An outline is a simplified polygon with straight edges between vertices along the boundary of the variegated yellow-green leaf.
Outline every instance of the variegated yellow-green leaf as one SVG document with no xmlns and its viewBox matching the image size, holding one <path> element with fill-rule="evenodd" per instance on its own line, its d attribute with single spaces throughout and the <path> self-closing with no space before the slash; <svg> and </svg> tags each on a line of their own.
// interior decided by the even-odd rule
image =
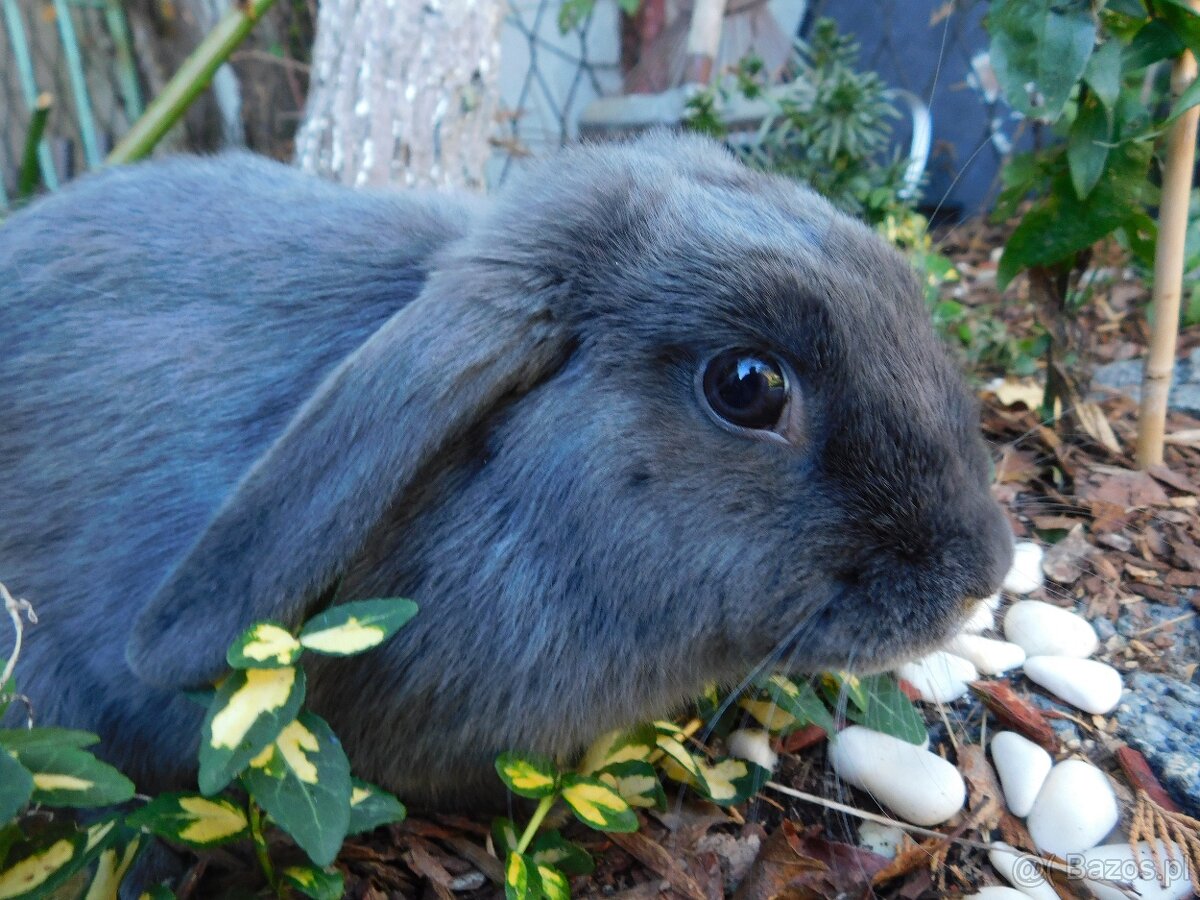
<svg viewBox="0 0 1200 900">
<path fill-rule="evenodd" d="M 842 705 L 842 698 L 845 697 L 857 709 L 864 712 L 867 707 L 868 697 L 861 679 L 857 676 L 848 672 L 840 671 L 824 673 L 820 676 L 822 691 L 829 702 L 837 709 Z"/>
<path fill-rule="evenodd" d="M 666 755 L 661 764 L 663 770 L 670 778 L 685 784 L 693 784 L 703 793 L 707 793 L 701 762 L 694 757 L 681 742 L 672 737 L 660 734 L 658 738 L 658 747 Z"/>
<path fill-rule="evenodd" d="M 710 765 L 704 765 L 703 770 L 708 797 L 715 803 L 726 806 L 741 803 L 753 796 L 769 778 L 770 772 L 754 764 L 741 759 L 727 758 Z"/>
<path fill-rule="evenodd" d="M 406 808 L 396 797 L 378 787 L 363 780 L 351 778 L 350 814 L 347 834 L 357 834 L 367 832 L 384 825 L 403 821 L 406 816 Z"/>
<path fill-rule="evenodd" d="M 272 622 L 260 622 L 247 629 L 227 651 L 227 661 L 233 668 L 279 668 L 293 665 L 303 649 L 296 637 L 280 625 Z"/>
<path fill-rule="evenodd" d="M 292 866 L 282 870 L 281 875 L 283 881 L 304 895 L 315 900 L 340 900 L 344 893 L 344 878 L 336 869 L 326 869 L 309 866 Z"/>
<path fill-rule="evenodd" d="M 112 805 L 124 802 L 133 796 L 134 787 L 131 781 L 114 768 L 77 745 L 91 735 L 55 729 L 55 736 L 36 735 L 25 741 L 6 735 L 7 750 L 15 755 L 18 762 L 32 777 L 32 802 L 55 807 L 88 807 Z M 0 755 L 9 758 L 7 753 L 0 749 Z M 32 729 L 31 736 L 40 729 Z"/>
<path fill-rule="evenodd" d="M 634 760 L 647 761 L 655 750 L 657 734 L 653 725 L 648 723 L 628 731 L 614 731 L 604 735 L 593 743 L 586 752 L 577 770 L 582 774 L 590 774 L 614 764 Z"/>
<path fill-rule="evenodd" d="M 506 900 L 533 900 L 539 896 L 539 888 L 536 867 L 530 864 L 528 860 L 520 854 L 515 852 L 509 852 L 505 865 L 504 879 Z"/>
<path fill-rule="evenodd" d="M 558 830 L 551 829 L 539 833 L 529 849 L 528 856 L 537 865 L 550 865 L 569 875 L 589 875 L 594 869 L 594 862 L 590 855 L 581 846 L 565 839 Z M 493 836 L 497 832 L 493 824 Z"/>
<path fill-rule="evenodd" d="M 280 668 L 235 670 L 221 685 L 213 699 L 204 723 L 199 756 L 199 785 L 203 794 L 212 795 L 221 790 L 275 739 L 286 725 L 295 719 L 305 695 L 304 671 L 293 667 Z"/>
<path fill-rule="evenodd" d="M 122 847 L 112 846 L 101 852 L 98 858 L 96 869 L 83 900 L 117 900 L 121 883 L 137 855 L 142 842 L 135 837 Z"/>
<path fill-rule="evenodd" d="M 99 736 L 89 732 L 55 727 L 39 727 L 33 728 L 0 729 L 0 746 L 18 754 L 44 748 L 54 748 L 66 746 L 82 749 L 100 742 Z"/>
<path fill-rule="evenodd" d="M 212 847 L 241 838 L 248 833 L 248 821 L 243 810 L 228 800 L 183 793 L 162 794 L 127 817 L 126 822 L 132 827 L 144 829 L 159 837 L 198 848 Z"/>
<path fill-rule="evenodd" d="M 596 773 L 596 777 L 614 789 L 631 806 L 641 808 L 655 808 L 665 811 L 666 805 L 665 793 L 653 766 L 646 762 L 635 760 L 630 760 L 611 765 Z"/>
<path fill-rule="evenodd" d="M 616 791 L 593 776 L 568 775 L 563 776 L 561 792 L 563 799 L 582 822 L 597 830 L 617 832 L 631 832 L 637 830 L 638 824 L 636 815 L 630 806 Z"/>
<path fill-rule="evenodd" d="M 800 725 L 815 724 L 821 727 L 830 735 L 836 734 L 837 728 L 833 717 L 821 699 L 808 683 L 797 685 L 783 675 L 773 674 L 758 684 L 780 708 L 795 718 Z"/>
<path fill-rule="evenodd" d="M 565 875 L 560 871 L 550 865 L 538 864 L 537 869 L 542 896 L 549 900 L 570 900 L 570 885 Z"/>
<path fill-rule="evenodd" d="M 82 834 L 72 837 L 64 836 L 54 840 L 45 847 L 21 856 L 16 861 L 9 861 L 0 873 L 0 900 L 15 900 L 19 898 L 42 898 L 50 896 L 50 891 L 78 868 L 84 853 L 84 842 Z"/>
<path fill-rule="evenodd" d="M 491 833 L 496 857 L 507 859 L 508 854 L 514 851 L 518 845 L 520 833 L 515 824 L 510 818 L 498 817 L 493 819 L 491 826 Z"/>
<path fill-rule="evenodd" d="M 746 710 L 764 727 L 774 733 L 788 732 L 794 730 L 801 725 L 796 718 L 780 708 L 778 704 L 769 700 L 744 698 L 739 701 L 739 707 Z"/>
<path fill-rule="evenodd" d="M 548 759 L 539 755 L 508 752 L 500 755 L 496 760 L 495 767 L 501 779 L 509 789 L 520 796 L 532 799 L 541 799 L 554 793 L 558 783 L 558 768 Z"/>
<path fill-rule="evenodd" d="M 262 765 L 253 765 L 242 775 L 242 782 L 252 797 L 268 814 L 275 823 L 290 835 L 316 865 L 322 867 L 330 865 L 335 858 L 349 827 L 351 790 L 349 762 L 338 740 L 325 722 L 314 714 L 305 711 L 285 727 L 274 744 L 255 763 L 265 760 Z"/>
<path fill-rule="evenodd" d="M 343 656 L 357 654 L 375 647 L 387 640 L 416 614 L 418 607 L 412 601 L 401 599 L 377 599 L 353 602 L 336 606 L 315 617 L 306 624 L 299 635 L 299 641 L 304 648 L 325 654 Z"/>
</svg>

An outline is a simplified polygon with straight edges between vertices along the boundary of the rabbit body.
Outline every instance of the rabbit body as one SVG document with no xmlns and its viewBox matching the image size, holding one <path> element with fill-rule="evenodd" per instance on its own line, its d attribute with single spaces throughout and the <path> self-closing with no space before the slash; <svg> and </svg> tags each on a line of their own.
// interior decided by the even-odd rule
<svg viewBox="0 0 1200 900">
<path fill-rule="evenodd" d="M 569 759 L 602 732 L 669 712 L 713 680 L 732 685 L 764 661 L 795 668 L 880 667 L 945 638 L 963 617 L 964 599 L 994 590 L 1008 564 L 1011 538 L 989 491 L 974 405 L 931 332 L 916 283 L 900 256 L 800 186 L 746 170 L 702 140 L 658 136 L 628 146 L 574 150 L 539 165 L 492 201 L 341 188 L 246 154 L 145 164 L 88 176 L 0 226 L 0 578 L 38 610 L 17 674 L 39 723 L 88 728 L 145 792 L 193 784 L 201 710 L 180 693 L 221 676 L 225 647 L 251 622 L 270 617 L 292 627 L 327 603 L 387 595 L 415 598 L 421 613 L 384 647 L 352 659 L 306 658 L 309 703 L 345 742 L 356 772 L 423 806 L 478 804 L 501 796 L 491 764 L 497 752 L 523 748 Z M 727 347 L 767 348 L 790 372 L 792 427 L 783 440 L 729 430 L 713 420 L 695 386 L 705 359 Z"/>
</svg>

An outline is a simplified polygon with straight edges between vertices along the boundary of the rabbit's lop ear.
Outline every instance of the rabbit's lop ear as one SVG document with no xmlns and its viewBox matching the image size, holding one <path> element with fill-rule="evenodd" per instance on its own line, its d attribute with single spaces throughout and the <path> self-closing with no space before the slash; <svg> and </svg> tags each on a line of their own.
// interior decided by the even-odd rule
<svg viewBox="0 0 1200 900">
<path fill-rule="evenodd" d="M 526 390 L 559 367 L 570 348 L 545 294 L 513 290 L 485 261 L 450 258 L 454 270 L 444 267 L 432 276 L 419 297 L 395 315 L 328 376 L 265 455 L 257 461 L 137 619 L 125 655 L 137 676 L 160 687 L 179 688 L 208 684 L 226 669 L 225 651 L 247 626 L 268 618 L 294 627 L 345 569 L 388 508 L 437 451 L 487 413 L 498 399 Z"/>
</svg>

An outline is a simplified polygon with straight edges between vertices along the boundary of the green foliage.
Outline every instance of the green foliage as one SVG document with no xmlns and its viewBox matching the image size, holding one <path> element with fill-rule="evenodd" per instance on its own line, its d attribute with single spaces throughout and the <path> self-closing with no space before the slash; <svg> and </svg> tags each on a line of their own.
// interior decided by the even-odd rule
<svg viewBox="0 0 1200 900">
<path fill-rule="evenodd" d="M 1200 51 L 1200 18 L 1183 0 L 1118 0 L 1100 5 L 1081 0 L 994 0 L 988 18 L 993 64 L 1012 108 L 1049 125 L 1058 140 L 1037 151 L 1014 158 L 1002 173 L 1004 187 L 995 214 L 1001 220 L 1020 213 L 1021 219 L 1001 259 L 997 277 L 1001 288 L 1023 270 L 1038 267 L 1066 274 L 1083 266 L 1082 254 L 1098 241 L 1114 235 L 1142 259 L 1152 256 L 1156 233 L 1147 211 L 1159 201 L 1152 179 L 1155 143 L 1170 120 L 1200 100 L 1200 82 L 1170 106 L 1144 102 L 1147 66 L 1187 50 Z"/>
<path fill-rule="evenodd" d="M 857 70 L 858 44 L 848 36 L 839 35 L 831 19 L 818 20 L 810 43 L 797 42 L 792 64 L 793 79 L 787 85 L 765 88 L 762 61 L 754 57 L 743 60 L 734 70 L 689 100 L 684 127 L 724 139 L 749 165 L 802 180 L 845 211 L 876 224 L 909 204 L 902 198 L 904 163 L 895 154 L 887 155 L 892 139 L 891 121 L 898 117 L 891 92 L 877 73 Z M 765 102 L 768 115 L 750 139 L 732 133 L 726 112 L 734 100 Z"/>
<path fill-rule="evenodd" d="M 0 831 L 0 897 L 43 897 L 93 865 L 88 897 L 111 897 L 148 835 L 199 850 L 250 838 L 270 885 L 282 897 L 284 889 L 319 900 L 343 895 L 341 874 L 329 869 L 346 835 L 404 819 L 406 809 L 396 798 L 369 783 L 351 778 L 349 760 L 326 722 L 302 708 L 306 680 L 296 663 L 305 651 L 342 656 L 368 651 L 389 638 L 416 613 L 416 605 L 406 600 L 370 600 L 338 606 L 314 618 L 295 635 L 275 623 L 256 623 L 235 641 L 227 656 L 234 669 L 204 701 L 208 706 L 200 748 L 199 793 L 166 793 L 126 813 L 113 815 L 85 829 L 72 822 L 22 816 L 31 804 L 77 808 L 123 804 L 133 798 L 134 784 L 86 749 L 99 741 L 95 734 L 56 728 L 0 729 L 0 822 L 7 822 Z M 273 870 L 264 833 L 264 810 L 272 824 L 288 833 L 313 864 Z M 234 795 L 225 790 L 234 780 L 242 793 Z"/>
<path fill-rule="evenodd" d="M 561 33 L 566 33 L 581 26 L 591 14 L 595 6 L 595 0 L 562 0 L 558 12 L 557 23 Z M 640 0 L 617 0 L 617 6 L 625 14 L 631 16 L 636 13 L 640 5 Z"/>
</svg>

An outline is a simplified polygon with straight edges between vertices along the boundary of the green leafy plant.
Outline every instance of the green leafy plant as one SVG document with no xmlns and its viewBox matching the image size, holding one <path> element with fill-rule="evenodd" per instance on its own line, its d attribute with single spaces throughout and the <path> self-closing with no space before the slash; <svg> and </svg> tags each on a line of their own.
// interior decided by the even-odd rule
<svg viewBox="0 0 1200 900">
<path fill-rule="evenodd" d="M 771 773 L 752 762 L 732 757 L 711 758 L 708 753 L 688 745 L 705 720 L 696 717 L 685 728 L 668 721 L 649 722 L 631 730 L 608 733 L 592 744 L 576 768 L 568 771 L 544 756 L 507 752 L 496 759 L 496 772 L 511 792 L 538 803 L 523 830 L 507 817 L 494 820 L 491 831 L 496 854 L 505 861 L 505 889 L 508 900 L 560 900 L 570 896 L 568 876 L 591 873 L 594 864 L 588 852 L 555 829 L 538 831 L 552 809 L 560 800 L 584 825 L 603 832 L 630 832 L 638 829 L 637 809 L 666 809 L 666 794 L 661 775 L 694 791 L 715 804 L 729 806 L 746 802 L 765 784 Z M 833 709 L 843 708 L 847 719 L 918 744 L 927 737 L 924 720 L 890 675 L 859 677 L 844 673 L 829 673 L 818 678 L 818 686 L 797 683 L 779 673 L 763 676 L 735 708 L 711 689 L 700 705 L 711 714 L 710 731 L 728 730 L 724 719 L 747 712 L 772 732 L 783 734 L 815 724 L 831 735 L 838 729 Z"/>
<path fill-rule="evenodd" d="M 783 85 L 766 87 L 761 59 L 748 57 L 710 87 L 689 99 L 684 127 L 724 139 L 751 166 L 795 177 L 809 184 L 843 210 L 877 224 L 888 215 L 910 207 L 904 197 L 904 162 L 889 148 L 892 144 L 892 121 L 898 117 L 893 95 L 878 74 L 855 67 L 860 48 L 853 38 L 839 34 L 833 20 L 821 19 L 815 25 L 810 43 L 797 42 L 791 66 L 791 80 Z M 752 136 L 739 135 L 730 109 L 733 100 L 756 101 L 764 105 L 765 117 Z"/>
<path fill-rule="evenodd" d="M 394 796 L 351 775 L 349 762 L 331 728 L 319 717 L 303 708 L 306 678 L 297 663 L 305 651 L 344 657 L 371 650 L 386 641 L 418 611 L 409 600 L 378 599 L 338 605 L 312 619 L 295 634 L 273 622 L 256 623 L 239 637 L 226 656 L 233 670 L 209 697 L 199 755 L 199 791 L 162 794 L 128 812 L 116 812 L 85 828 L 68 819 L 37 815 L 42 807 L 113 807 L 133 799 L 135 787 L 128 779 L 85 749 L 100 739 L 84 732 L 45 727 L 0 730 L 0 821 L 7 822 L 0 830 L 0 898 L 44 896 L 93 867 L 81 897 L 111 897 L 148 835 L 198 850 L 250 839 L 266 879 L 278 897 L 292 892 L 322 900 L 342 896 L 342 877 L 331 866 L 346 836 L 404 819 L 406 809 Z M 267 823 L 286 831 L 310 861 L 277 871 L 267 850 Z"/>
</svg>

